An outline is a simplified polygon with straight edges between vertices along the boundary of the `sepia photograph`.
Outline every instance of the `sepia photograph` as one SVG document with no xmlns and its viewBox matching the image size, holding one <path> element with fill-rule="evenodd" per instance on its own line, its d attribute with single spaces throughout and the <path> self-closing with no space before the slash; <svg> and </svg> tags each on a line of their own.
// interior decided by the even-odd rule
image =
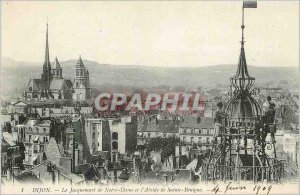
<svg viewBox="0 0 300 195">
<path fill-rule="evenodd" d="M 261 195 L 284 194 L 300 194 L 299 158 L 299 40 L 299 22 L 300 1 L 216 1 L 210 0 L 130 1 L 107 0 L 84 1 L 0 0 L 0 89 L 1 165 L 1 194 L 245 194 Z"/>
</svg>

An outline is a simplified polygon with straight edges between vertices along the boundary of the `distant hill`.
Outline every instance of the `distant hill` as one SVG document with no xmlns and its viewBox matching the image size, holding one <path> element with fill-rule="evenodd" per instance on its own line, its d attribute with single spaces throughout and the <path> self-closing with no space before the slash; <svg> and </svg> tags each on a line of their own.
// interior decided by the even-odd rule
<svg viewBox="0 0 300 195">
<path fill-rule="evenodd" d="M 82 60 L 90 73 L 91 86 L 96 87 L 104 84 L 143 87 L 153 87 L 161 85 L 178 86 L 194 88 L 200 87 L 214 87 L 218 84 L 225 85 L 229 85 L 229 78 L 235 74 L 236 68 L 237 65 L 221 65 L 201 67 L 152 67 L 148 66 L 120 65 L 111 65 L 101 64 L 94 61 Z M 30 77 L 40 78 L 43 63 L 31 62 L 22 62 L 16 61 L 10 58 L 2 58 L 1 67 L 1 76 L 2 96 L 20 96 L 24 88 L 28 83 Z M 263 67 L 249 66 L 250 75 L 254 76 L 258 85 L 266 82 L 275 81 L 286 80 L 293 83 L 296 83 L 299 76 L 299 71 L 297 67 Z M 77 60 L 60 61 L 63 69 L 63 77 L 73 79 L 74 69 Z"/>
</svg>

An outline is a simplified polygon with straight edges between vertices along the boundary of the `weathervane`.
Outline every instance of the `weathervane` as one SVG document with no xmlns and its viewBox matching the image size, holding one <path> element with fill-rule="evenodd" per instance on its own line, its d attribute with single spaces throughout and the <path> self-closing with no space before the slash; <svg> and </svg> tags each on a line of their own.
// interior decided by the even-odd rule
<svg viewBox="0 0 300 195">
<path fill-rule="evenodd" d="M 242 39 L 241 43 L 243 48 L 243 46 L 245 41 L 244 40 L 244 27 L 245 29 L 244 20 L 244 8 L 257 8 L 257 2 L 255 1 L 243 1 L 242 14 L 242 24 L 241 29 L 242 27 Z"/>
</svg>

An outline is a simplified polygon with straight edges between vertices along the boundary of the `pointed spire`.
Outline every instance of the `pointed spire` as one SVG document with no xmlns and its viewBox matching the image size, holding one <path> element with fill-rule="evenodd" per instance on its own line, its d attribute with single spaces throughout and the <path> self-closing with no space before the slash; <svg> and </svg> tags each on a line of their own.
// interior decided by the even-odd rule
<svg viewBox="0 0 300 195">
<path fill-rule="evenodd" d="M 234 77 L 231 78 L 231 82 L 235 87 L 236 88 L 242 91 L 247 90 L 248 90 L 253 86 L 255 78 L 250 76 L 248 72 L 246 59 L 245 55 L 244 44 L 245 43 L 244 38 L 244 31 L 245 27 L 244 22 L 244 7 L 242 10 L 242 23 L 241 27 L 242 31 L 241 45 L 241 49 L 240 53 L 238 66 L 237 71 Z"/>
<path fill-rule="evenodd" d="M 76 65 L 76 67 L 80 67 L 78 68 L 84 67 L 83 60 L 82 62 L 81 56 L 82 55 L 80 55 Z"/>
<path fill-rule="evenodd" d="M 47 18 L 46 29 L 46 42 L 45 55 L 44 68 L 49 69 L 51 69 L 50 59 L 49 54 L 49 50 L 48 35 L 48 20 Z"/>
<path fill-rule="evenodd" d="M 54 68 L 57 69 L 61 69 L 61 66 L 56 56 L 54 63 Z"/>
</svg>

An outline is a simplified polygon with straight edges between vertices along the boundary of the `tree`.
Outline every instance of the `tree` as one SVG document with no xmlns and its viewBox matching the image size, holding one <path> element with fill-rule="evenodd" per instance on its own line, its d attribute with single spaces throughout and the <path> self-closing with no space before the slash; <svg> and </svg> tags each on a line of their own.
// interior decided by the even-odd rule
<svg viewBox="0 0 300 195">
<path fill-rule="evenodd" d="M 177 138 L 169 137 L 171 138 L 163 138 L 159 137 L 151 140 L 146 146 L 147 151 L 161 151 L 161 158 L 163 159 L 167 158 L 172 155 L 174 156 L 175 154 L 175 146 L 179 143 L 179 139 Z"/>
</svg>

